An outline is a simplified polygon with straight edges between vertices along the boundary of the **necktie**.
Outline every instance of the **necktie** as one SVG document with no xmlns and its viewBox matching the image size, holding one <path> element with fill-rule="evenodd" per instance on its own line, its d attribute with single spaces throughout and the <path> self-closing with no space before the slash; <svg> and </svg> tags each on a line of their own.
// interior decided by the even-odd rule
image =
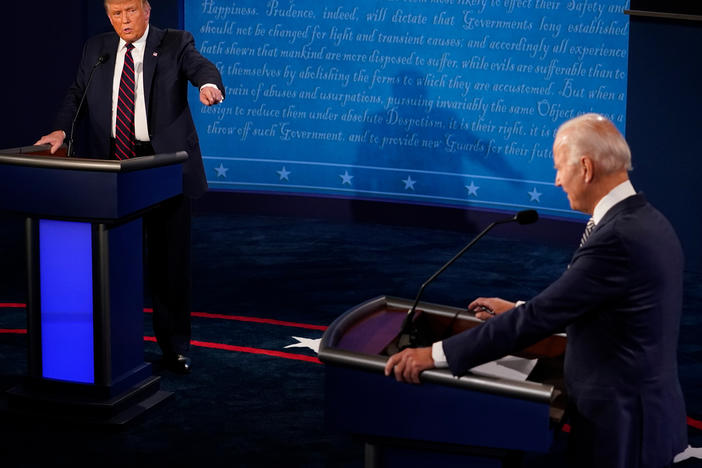
<svg viewBox="0 0 702 468">
<path fill-rule="evenodd" d="M 582 247 L 589 237 L 593 230 L 595 226 L 594 219 L 590 218 L 587 223 L 585 230 L 581 238 L 580 242 L 579 247 Z"/>
<path fill-rule="evenodd" d="M 118 97 L 115 134 L 115 155 L 119 160 L 131 158 L 135 156 L 135 140 L 134 119 L 135 85 L 134 61 L 131 52 L 134 46 L 130 43 L 126 45 L 127 50 L 124 61 L 120 82 Z"/>
</svg>

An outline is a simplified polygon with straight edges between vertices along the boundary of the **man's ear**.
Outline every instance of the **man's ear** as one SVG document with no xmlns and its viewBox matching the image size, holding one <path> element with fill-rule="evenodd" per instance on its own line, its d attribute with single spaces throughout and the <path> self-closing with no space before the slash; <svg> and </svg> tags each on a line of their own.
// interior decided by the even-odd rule
<svg viewBox="0 0 702 468">
<path fill-rule="evenodd" d="M 594 163 L 592 159 L 587 155 L 583 155 L 580 160 L 580 166 L 583 173 L 585 183 L 589 183 L 593 180 L 594 176 Z"/>
<path fill-rule="evenodd" d="M 149 2 L 144 2 L 143 5 L 147 23 L 150 21 L 150 17 L 151 7 Z"/>
</svg>

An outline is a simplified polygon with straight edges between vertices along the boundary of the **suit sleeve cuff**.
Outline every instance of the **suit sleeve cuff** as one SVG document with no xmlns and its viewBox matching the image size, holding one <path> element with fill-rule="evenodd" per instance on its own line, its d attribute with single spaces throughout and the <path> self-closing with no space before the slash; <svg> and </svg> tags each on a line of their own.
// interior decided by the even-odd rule
<svg viewBox="0 0 702 468">
<path fill-rule="evenodd" d="M 443 342 L 439 341 L 432 344 L 432 357 L 434 364 L 436 368 L 448 368 L 448 363 L 443 348 Z"/>
</svg>

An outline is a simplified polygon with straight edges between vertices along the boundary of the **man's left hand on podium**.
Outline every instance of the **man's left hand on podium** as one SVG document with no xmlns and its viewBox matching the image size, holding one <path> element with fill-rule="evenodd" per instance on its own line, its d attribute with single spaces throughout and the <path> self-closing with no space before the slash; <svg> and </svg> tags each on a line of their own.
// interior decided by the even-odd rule
<svg viewBox="0 0 702 468">
<path fill-rule="evenodd" d="M 57 130 L 41 137 L 38 141 L 33 144 L 37 146 L 45 144 L 50 144 L 51 146 L 50 154 L 54 154 L 63 143 L 65 139 L 66 135 L 62 130 Z"/>
<path fill-rule="evenodd" d="M 424 348 L 409 348 L 391 356 L 388 360 L 385 367 L 385 376 L 394 375 L 397 381 L 417 384 L 420 383 L 419 375 L 422 371 L 436 367 L 432 357 L 432 347 L 426 347 Z"/>
</svg>

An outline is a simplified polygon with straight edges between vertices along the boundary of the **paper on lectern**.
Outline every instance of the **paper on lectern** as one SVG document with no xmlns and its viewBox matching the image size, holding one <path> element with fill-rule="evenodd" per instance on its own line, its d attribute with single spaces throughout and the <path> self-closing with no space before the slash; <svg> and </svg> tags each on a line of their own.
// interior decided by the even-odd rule
<svg viewBox="0 0 702 468">
<path fill-rule="evenodd" d="M 471 372 L 478 375 L 521 381 L 525 381 L 537 362 L 537 359 L 526 359 L 510 355 L 500 359 L 472 368 Z"/>
</svg>

